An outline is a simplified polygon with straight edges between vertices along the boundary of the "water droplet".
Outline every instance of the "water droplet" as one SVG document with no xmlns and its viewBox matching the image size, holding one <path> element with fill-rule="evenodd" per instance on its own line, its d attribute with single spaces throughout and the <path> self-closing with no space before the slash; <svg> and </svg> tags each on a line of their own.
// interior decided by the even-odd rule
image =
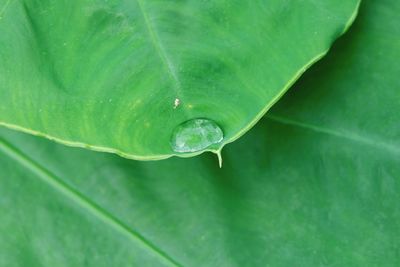
<svg viewBox="0 0 400 267">
<path fill-rule="evenodd" d="M 189 152 L 195 152 L 200 151 L 214 144 L 220 143 L 223 139 L 223 133 L 221 129 L 214 121 L 207 119 L 193 119 L 183 123 L 176 127 L 173 133 L 171 141 L 171 145 L 174 151 L 182 153 Z"/>
<path fill-rule="evenodd" d="M 181 102 L 179 98 L 176 98 L 174 102 L 174 107 L 173 108 L 175 109 L 179 106 Z"/>
</svg>

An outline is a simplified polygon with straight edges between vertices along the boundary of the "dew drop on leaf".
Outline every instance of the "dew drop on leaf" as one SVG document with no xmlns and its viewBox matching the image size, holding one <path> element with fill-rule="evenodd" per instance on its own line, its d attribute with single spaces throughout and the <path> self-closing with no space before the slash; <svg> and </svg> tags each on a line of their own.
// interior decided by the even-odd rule
<svg viewBox="0 0 400 267">
<path fill-rule="evenodd" d="M 220 143 L 223 139 L 223 132 L 216 122 L 211 120 L 199 118 L 200 119 L 193 119 L 185 122 L 177 126 L 173 132 L 171 142 L 172 149 L 176 152 L 182 153 L 189 152 L 195 152 L 200 151 L 214 144 Z"/>
</svg>

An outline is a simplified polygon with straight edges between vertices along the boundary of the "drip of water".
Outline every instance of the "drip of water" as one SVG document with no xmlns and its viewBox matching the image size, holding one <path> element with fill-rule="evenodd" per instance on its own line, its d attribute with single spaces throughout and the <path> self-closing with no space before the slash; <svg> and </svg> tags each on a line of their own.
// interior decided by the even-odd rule
<svg viewBox="0 0 400 267">
<path fill-rule="evenodd" d="M 196 152 L 201 151 L 205 149 L 214 144 L 220 143 L 224 139 L 223 132 L 218 124 L 211 120 L 202 118 L 200 119 L 193 119 L 185 122 L 177 126 L 174 130 L 171 139 L 171 143 L 172 149 L 176 152 L 181 153 Z"/>
</svg>

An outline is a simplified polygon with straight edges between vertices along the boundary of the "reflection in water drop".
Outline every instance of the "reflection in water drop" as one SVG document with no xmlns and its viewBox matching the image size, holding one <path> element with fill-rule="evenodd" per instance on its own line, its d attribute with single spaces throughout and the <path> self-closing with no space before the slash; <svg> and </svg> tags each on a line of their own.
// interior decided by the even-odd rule
<svg viewBox="0 0 400 267">
<path fill-rule="evenodd" d="M 185 122 L 176 127 L 173 133 L 171 141 L 171 145 L 174 151 L 180 153 L 191 152 L 195 152 L 200 151 L 208 147 L 213 144 L 217 144 L 223 140 L 223 133 L 221 129 L 214 121 L 206 119 L 194 119 Z"/>
</svg>

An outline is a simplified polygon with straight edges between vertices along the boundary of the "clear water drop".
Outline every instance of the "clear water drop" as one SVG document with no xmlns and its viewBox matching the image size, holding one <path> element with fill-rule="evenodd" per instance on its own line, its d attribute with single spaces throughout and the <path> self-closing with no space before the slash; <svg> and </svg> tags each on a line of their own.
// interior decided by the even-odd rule
<svg viewBox="0 0 400 267">
<path fill-rule="evenodd" d="M 208 119 L 198 118 L 200 119 L 193 119 L 185 122 L 177 126 L 174 130 L 172 136 L 171 143 L 172 149 L 176 152 L 182 153 L 193 152 L 197 152 L 205 149 L 214 144 L 220 143 L 223 139 L 223 132 L 216 122 Z"/>
</svg>

